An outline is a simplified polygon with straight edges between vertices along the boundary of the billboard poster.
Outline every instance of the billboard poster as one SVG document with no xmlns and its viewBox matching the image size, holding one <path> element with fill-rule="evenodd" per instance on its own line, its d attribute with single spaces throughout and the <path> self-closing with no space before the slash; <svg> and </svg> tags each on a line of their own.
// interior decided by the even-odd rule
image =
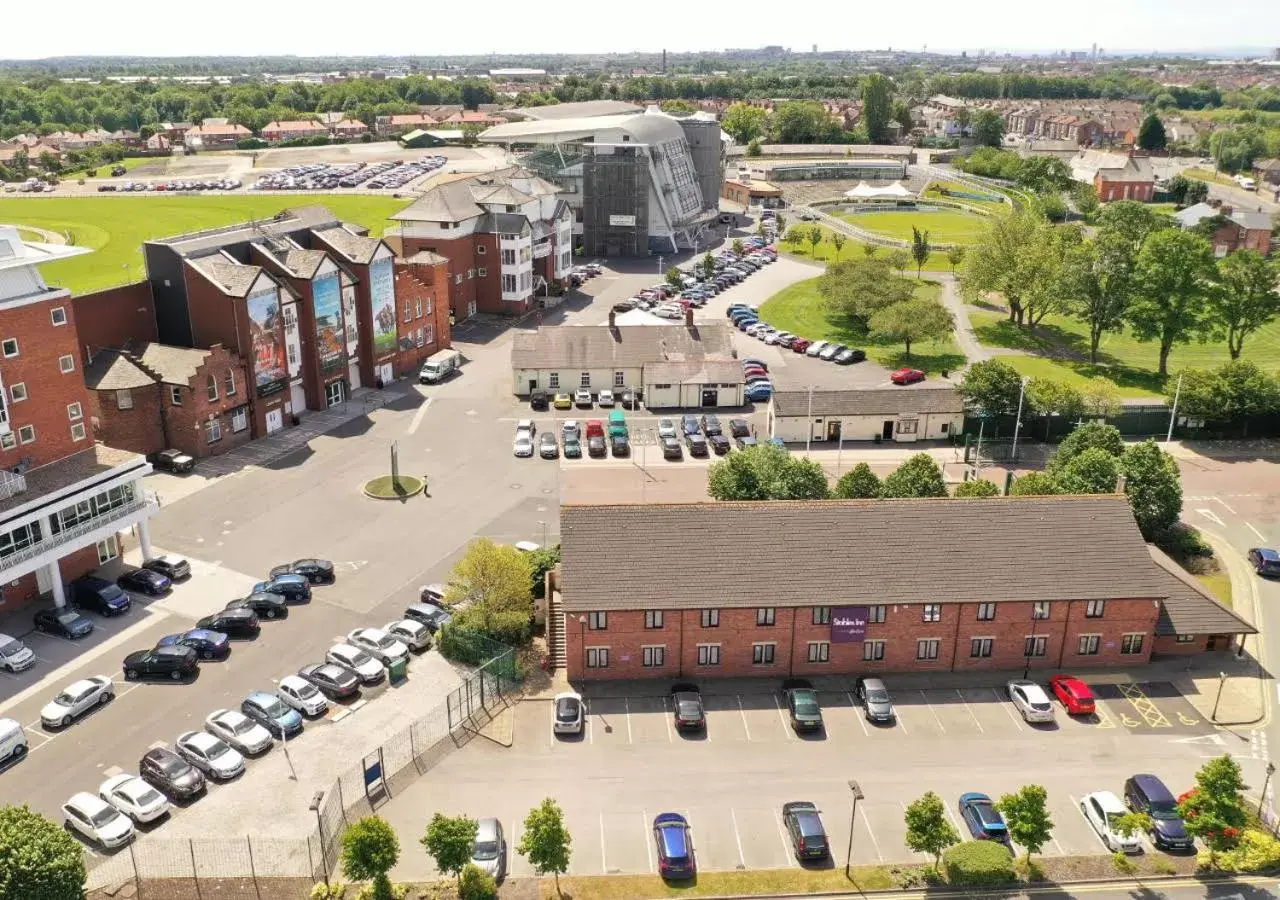
<svg viewBox="0 0 1280 900">
<path fill-rule="evenodd" d="M 396 346 L 396 323 L 393 262 L 389 259 L 377 262 L 370 266 L 370 291 L 372 310 L 374 356 L 379 356 L 393 352 Z"/>
<path fill-rule="evenodd" d="M 317 349 L 321 370 L 327 372 L 341 367 L 344 361 L 344 334 L 342 322 L 340 287 L 339 278 L 335 275 L 317 280 L 313 284 L 313 295 L 317 342 Z"/>
<path fill-rule="evenodd" d="M 259 396 L 265 396 L 283 389 L 288 380 L 287 362 L 278 292 L 272 291 L 250 296 L 245 300 L 250 326 L 255 385 Z"/>
<path fill-rule="evenodd" d="M 831 614 L 830 637 L 831 643 L 848 643 L 861 642 L 865 640 L 869 612 L 869 608 L 865 606 L 855 607 L 837 607 L 833 609 Z"/>
</svg>

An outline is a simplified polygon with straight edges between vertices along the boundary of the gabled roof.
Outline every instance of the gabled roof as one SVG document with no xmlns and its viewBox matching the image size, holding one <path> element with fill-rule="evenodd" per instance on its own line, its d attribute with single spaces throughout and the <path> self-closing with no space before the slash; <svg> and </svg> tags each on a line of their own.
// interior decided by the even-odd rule
<svg viewBox="0 0 1280 900">
<path fill-rule="evenodd" d="M 187 386 L 212 351 L 204 349 L 179 347 L 152 342 L 144 344 L 133 354 L 144 368 L 154 372 L 164 384 Z"/>
<path fill-rule="evenodd" d="M 275 247 L 266 242 L 257 242 L 254 246 L 258 248 L 269 262 L 276 265 L 293 277 L 306 280 L 313 278 L 321 264 L 326 260 L 327 254 L 322 250 L 310 250 L 293 246 Z"/>
<path fill-rule="evenodd" d="M 959 414 L 963 412 L 963 404 L 953 386 L 904 386 L 885 389 L 866 389 L 813 391 L 811 413 L 815 417 L 841 416 L 917 414 Z M 806 391 L 783 391 L 774 392 L 772 399 L 775 416 L 810 416 L 810 393 Z"/>
<path fill-rule="evenodd" d="M 120 351 L 108 349 L 99 351 L 85 368 L 84 375 L 86 386 L 91 390 L 126 390 L 143 388 L 155 383 L 154 379 L 124 353 Z"/>
<path fill-rule="evenodd" d="M 1156 625 L 1156 635 L 1256 634 L 1257 629 L 1236 613 L 1223 605 L 1197 580 L 1157 547 L 1148 545 L 1156 576 L 1165 598 Z"/>
<path fill-rule="evenodd" d="M 314 229 L 313 233 L 328 246 L 352 263 L 367 265 L 371 262 L 379 247 L 385 245 L 381 239 L 355 234 L 340 224 L 326 227 Z"/>
<path fill-rule="evenodd" d="M 186 262 L 191 265 L 229 296 L 242 297 L 246 296 L 263 269 L 256 265 L 245 265 L 232 262 L 220 253 L 215 253 L 207 256 L 186 258 Z"/>
<path fill-rule="evenodd" d="M 734 352 L 732 335 L 728 326 L 720 323 L 700 323 L 691 328 L 684 325 L 572 326 L 539 327 L 536 331 L 516 333 L 513 338 L 511 356 L 513 369 L 535 370 L 579 367 L 583 369 L 616 367 L 634 368 L 660 362 L 700 360 L 704 358 L 732 359 Z"/>
</svg>

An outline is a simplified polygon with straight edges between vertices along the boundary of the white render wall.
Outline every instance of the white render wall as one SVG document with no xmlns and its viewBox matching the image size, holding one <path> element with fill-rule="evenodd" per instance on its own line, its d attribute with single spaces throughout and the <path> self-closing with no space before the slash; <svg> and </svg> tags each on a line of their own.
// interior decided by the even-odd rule
<svg viewBox="0 0 1280 900">
<path fill-rule="evenodd" d="M 889 414 L 873 416 L 829 416 L 823 417 L 785 416 L 775 417 L 770 413 L 770 436 L 781 438 L 784 442 L 826 441 L 832 422 L 840 422 L 844 441 L 872 441 L 883 434 L 884 422 L 893 421 L 893 441 L 903 443 L 925 440 L 941 440 L 961 431 L 963 424 L 963 415 L 950 413 L 912 414 Z"/>
</svg>

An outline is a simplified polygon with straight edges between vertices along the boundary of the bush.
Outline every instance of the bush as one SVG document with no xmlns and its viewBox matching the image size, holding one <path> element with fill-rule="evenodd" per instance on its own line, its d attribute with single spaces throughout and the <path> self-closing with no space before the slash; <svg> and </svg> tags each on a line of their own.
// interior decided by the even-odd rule
<svg viewBox="0 0 1280 900">
<path fill-rule="evenodd" d="M 493 877 L 487 874 L 473 864 L 468 864 L 462 871 L 459 878 L 458 893 L 459 900 L 494 900 L 497 896 L 497 886 Z"/>
<path fill-rule="evenodd" d="M 334 882 L 329 885 L 322 883 L 314 885 L 310 895 L 310 900 L 343 900 L 346 890 L 346 885 L 340 882 Z"/>
<path fill-rule="evenodd" d="M 1136 865 L 1123 851 L 1115 851 L 1112 856 L 1113 866 L 1117 873 L 1126 876 L 1136 873 Z"/>
<path fill-rule="evenodd" d="M 266 141 L 259 138 L 248 138 L 237 141 L 236 145 L 237 149 L 246 150 L 253 150 L 266 148 L 268 144 Z"/>
<path fill-rule="evenodd" d="M 944 854 L 943 859 L 949 885 L 956 887 L 980 887 L 1007 884 L 1015 880 L 1012 854 L 1004 845 L 991 841 L 968 841 L 949 848 Z"/>
<path fill-rule="evenodd" d="M 1155 534 L 1153 542 L 1162 550 L 1176 559 L 1208 558 L 1213 556 L 1213 549 L 1203 537 L 1198 530 L 1179 521 L 1169 528 L 1161 530 Z"/>
<path fill-rule="evenodd" d="M 1280 867 L 1280 841 L 1265 831 L 1248 827 L 1242 834 L 1236 847 L 1216 854 L 1216 862 L 1218 870 L 1243 874 L 1268 872 Z"/>
</svg>

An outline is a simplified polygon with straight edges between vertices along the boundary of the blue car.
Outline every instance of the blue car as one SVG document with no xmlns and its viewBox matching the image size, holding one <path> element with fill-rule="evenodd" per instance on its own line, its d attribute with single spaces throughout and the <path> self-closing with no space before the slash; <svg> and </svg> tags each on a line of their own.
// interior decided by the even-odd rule
<svg viewBox="0 0 1280 900">
<path fill-rule="evenodd" d="M 757 381 L 748 386 L 744 393 L 744 398 L 750 402 L 765 401 L 771 398 L 772 394 L 772 386 L 770 382 L 766 381 Z"/>
<path fill-rule="evenodd" d="M 740 330 L 745 332 L 751 325 L 758 323 L 758 318 L 752 317 L 745 317 L 735 321 L 735 323 Z"/>
<path fill-rule="evenodd" d="M 980 840 L 992 840 L 1003 843 L 1008 841 L 1009 837 L 1006 824 L 990 797 L 981 793 L 964 793 L 959 799 L 959 807 L 960 813 L 973 838 Z"/>
<path fill-rule="evenodd" d="M 772 437 L 767 440 L 767 444 L 783 450 L 787 450 L 785 442 L 781 439 L 776 437 Z"/>
<path fill-rule="evenodd" d="M 696 864 L 693 845 L 688 822 L 682 815 L 675 813 L 662 813 L 655 818 L 653 827 L 658 863 L 659 874 L 666 879 L 686 879 L 696 877 Z"/>
<path fill-rule="evenodd" d="M 229 654 L 230 648 L 229 638 L 227 634 L 207 629 L 196 628 L 183 633 L 164 636 L 157 642 L 157 648 L 179 645 L 195 650 L 201 659 L 208 660 L 222 657 Z"/>
<path fill-rule="evenodd" d="M 274 738 L 279 739 L 282 733 L 291 737 L 301 732 L 303 727 L 303 719 L 298 711 L 288 706 L 275 694 L 262 691 L 254 691 L 241 703 L 241 712 L 268 730 Z"/>
</svg>

